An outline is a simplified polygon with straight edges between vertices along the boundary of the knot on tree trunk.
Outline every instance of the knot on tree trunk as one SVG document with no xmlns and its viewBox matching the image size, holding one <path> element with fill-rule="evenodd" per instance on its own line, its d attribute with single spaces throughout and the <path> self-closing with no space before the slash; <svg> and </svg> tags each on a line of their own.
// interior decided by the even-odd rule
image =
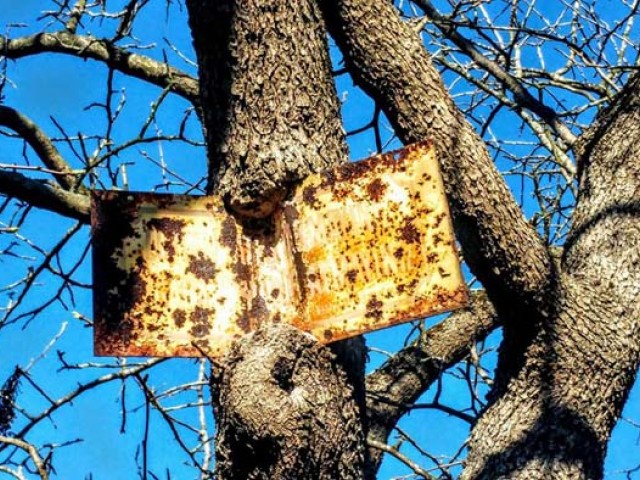
<svg viewBox="0 0 640 480">
<path fill-rule="evenodd" d="M 358 479 L 363 477 L 364 457 L 364 438 L 358 410 L 351 388 L 346 381 L 346 375 L 331 350 L 321 345 L 310 335 L 288 325 L 268 325 L 249 335 L 234 345 L 215 377 L 214 385 L 218 393 L 216 414 L 218 426 L 216 475 L 219 480 L 242 479 Z M 265 472 L 265 465 L 270 465 L 270 469 Z"/>
</svg>

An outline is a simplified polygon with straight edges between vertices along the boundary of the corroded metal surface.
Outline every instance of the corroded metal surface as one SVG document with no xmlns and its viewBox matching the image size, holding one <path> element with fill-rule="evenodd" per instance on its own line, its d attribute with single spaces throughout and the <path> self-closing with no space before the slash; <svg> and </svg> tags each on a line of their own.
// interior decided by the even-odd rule
<svg viewBox="0 0 640 480">
<path fill-rule="evenodd" d="M 94 254 L 95 351 L 97 355 L 220 356 L 234 339 L 265 322 L 287 322 L 312 333 L 324 343 L 459 307 L 466 302 L 466 290 L 456 254 L 448 210 L 433 148 L 426 142 L 309 177 L 269 221 L 241 221 L 226 212 L 219 198 L 120 192 L 94 192 L 92 215 Z"/>
</svg>

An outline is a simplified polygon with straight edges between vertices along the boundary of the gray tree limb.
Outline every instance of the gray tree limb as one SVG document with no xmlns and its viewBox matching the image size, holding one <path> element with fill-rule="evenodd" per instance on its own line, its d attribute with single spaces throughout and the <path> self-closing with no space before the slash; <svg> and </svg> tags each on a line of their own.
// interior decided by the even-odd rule
<svg viewBox="0 0 640 480">
<path fill-rule="evenodd" d="M 51 211 L 83 222 L 88 224 L 90 220 L 90 201 L 88 195 L 70 192 L 51 182 L 31 179 L 19 173 L 0 170 L 0 194 L 18 199 L 36 207 Z"/>
<path fill-rule="evenodd" d="M 0 35 L 0 55 L 14 59 L 46 53 L 57 53 L 69 55 L 84 59 L 91 59 L 99 61 L 116 70 L 162 88 L 168 88 L 174 93 L 186 99 L 197 106 L 199 103 L 197 79 L 173 67 L 145 56 L 133 53 L 112 44 L 108 41 L 88 36 L 78 35 L 65 31 L 51 33 L 43 33 L 11 39 Z"/>
</svg>

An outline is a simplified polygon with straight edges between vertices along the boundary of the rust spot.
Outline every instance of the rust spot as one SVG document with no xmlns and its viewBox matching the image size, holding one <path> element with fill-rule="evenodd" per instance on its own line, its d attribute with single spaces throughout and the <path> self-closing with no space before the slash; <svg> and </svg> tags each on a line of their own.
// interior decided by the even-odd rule
<svg viewBox="0 0 640 480">
<path fill-rule="evenodd" d="M 450 273 L 446 272 L 446 270 L 440 266 L 438 267 L 438 271 L 441 277 L 444 278 L 445 278 L 451 275 Z"/>
<path fill-rule="evenodd" d="M 350 282 L 353 283 L 355 282 L 357 277 L 358 271 L 355 269 L 350 269 L 346 274 L 347 277 Z"/>
<path fill-rule="evenodd" d="M 227 247 L 230 251 L 232 255 L 236 253 L 237 231 L 236 224 L 234 218 L 230 215 L 224 219 L 222 223 L 220 236 L 219 241 L 221 245 Z"/>
<path fill-rule="evenodd" d="M 185 221 L 181 219 L 171 218 L 153 218 L 147 221 L 147 224 L 150 229 L 154 229 L 163 233 L 168 238 L 172 239 L 177 237 L 179 240 L 183 240 L 183 230 L 185 226 Z"/>
<path fill-rule="evenodd" d="M 271 297 L 275 300 L 279 297 L 280 293 L 280 290 L 277 288 L 276 288 L 271 291 Z"/>
<path fill-rule="evenodd" d="M 197 306 L 194 311 L 190 313 L 189 318 L 193 325 L 189 331 L 189 333 L 195 337 L 202 337 L 208 335 L 211 327 L 209 319 L 215 314 L 215 310 L 201 307 Z"/>
<path fill-rule="evenodd" d="M 427 255 L 426 259 L 428 263 L 434 263 L 438 261 L 439 257 L 439 256 L 437 253 L 433 252 Z"/>
<path fill-rule="evenodd" d="M 186 320 L 186 314 L 184 310 L 182 309 L 177 309 L 173 312 L 172 316 L 176 327 L 180 328 L 185 324 Z"/>
<path fill-rule="evenodd" d="M 348 183 L 364 175 L 370 171 L 371 167 L 370 162 L 366 161 L 360 161 L 358 162 L 352 162 L 339 165 L 335 170 L 336 174 L 333 180 L 329 184 L 334 184 L 338 181 Z"/>
<path fill-rule="evenodd" d="M 333 332 L 329 329 L 325 329 L 323 335 L 326 341 L 330 341 L 333 337 Z"/>
<path fill-rule="evenodd" d="M 243 312 L 239 317 L 237 321 L 237 325 L 246 333 L 249 333 L 251 330 L 251 322 L 249 316 L 247 312 Z"/>
<path fill-rule="evenodd" d="M 251 279 L 251 270 L 249 266 L 245 264 L 239 259 L 233 266 L 234 271 L 238 280 L 242 282 L 249 282 Z"/>
<path fill-rule="evenodd" d="M 186 270 L 187 272 L 191 273 L 199 279 L 207 281 L 212 280 L 219 271 L 216 267 L 215 263 L 205 256 L 202 252 L 198 252 L 197 257 L 193 255 L 189 255 L 189 264 Z"/>
<path fill-rule="evenodd" d="M 316 205 L 318 201 L 316 195 L 317 187 L 308 186 L 303 189 L 302 195 L 303 201 L 307 204 L 311 206 L 315 206 Z"/>
<path fill-rule="evenodd" d="M 250 312 L 251 317 L 256 320 L 260 323 L 268 318 L 268 311 L 266 302 L 262 296 L 258 295 L 252 299 L 252 302 Z"/>
<path fill-rule="evenodd" d="M 407 218 L 405 224 L 399 228 L 400 237 L 407 243 L 412 244 L 416 244 L 420 243 L 420 234 L 414 223 L 412 218 Z"/>
<path fill-rule="evenodd" d="M 376 178 L 367 185 L 367 192 L 370 198 L 375 201 L 380 201 L 383 197 L 387 189 L 387 185 L 380 179 Z"/>
<path fill-rule="evenodd" d="M 404 254 L 404 250 L 402 247 L 398 247 L 394 252 L 394 256 L 395 258 L 400 259 L 402 258 Z"/>
<path fill-rule="evenodd" d="M 377 299 L 377 298 L 374 294 L 368 302 L 366 306 L 366 310 L 365 317 L 369 318 L 373 318 L 376 320 L 380 320 L 382 316 L 382 310 L 383 302 Z"/>
</svg>

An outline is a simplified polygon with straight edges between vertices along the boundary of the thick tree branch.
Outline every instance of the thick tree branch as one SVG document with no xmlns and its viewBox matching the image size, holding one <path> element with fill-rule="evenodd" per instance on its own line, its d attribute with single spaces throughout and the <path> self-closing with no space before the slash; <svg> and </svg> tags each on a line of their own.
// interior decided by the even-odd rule
<svg viewBox="0 0 640 480">
<path fill-rule="evenodd" d="M 49 169 L 55 172 L 54 176 L 59 184 L 64 188 L 68 190 L 74 190 L 76 187 L 76 177 L 72 172 L 68 164 L 48 136 L 33 122 L 28 118 L 10 107 L 0 105 L 0 125 L 8 127 L 19 135 L 31 146 L 45 166 Z"/>
<path fill-rule="evenodd" d="M 542 318 L 534 337 L 520 347 L 519 351 L 502 348 L 498 369 L 496 385 L 491 394 L 492 403 L 475 426 L 469 444 L 469 453 L 462 479 L 520 479 L 545 478 L 602 479 L 606 446 L 635 378 L 640 358 L 640 205 L 640 76 L 634 76 L 623 89 L 622 93 L 575 145 L 578 158 L 580 188 L 572 226 L 565 245 L 559 277 L 554 295 L 550 299 L 550 315 Z M 505 430 L 506 423 L 515 427 Z M 512 372 L 505 379 L 504 371 Z"/>
<path fill-rule="evenodd" d="M 369 420 L 369 439 L 384 443 L 399 419 L 409 410 L 411 406 L 441 375 L 448 368 L 462 360 L 469 352 L 469 348 L 477 341 L 482 339 L 498 326 L 497 316 L 489 300 L 484 292 L 474 292 L 468 307 L 452 314 L 446 320 L 426 331 L 417 339 L 395 355 L 378 369 L 367 377 L 367 412 Z"/>
<path fill-rule="evenodd" d="M 48 52 L 65 54 L 85 59 L 91 59 L 101 61 L 110 67 L 130 76 L 140 79 L 162 88 L 169 88 L 172 92 L 185 98 L 195 105 L 199 105 L 198 94 L 198 80 L 185 73 L 164 63 L 157 61 L 145 56 L 133 53 L 113 45 L 107 40 L 103 40 L 87 36 L 82 36 L 64 31 L 53 33 L 44 33 L 12 39 L 0 36 L 0 55 L 12 59 L 16 59 Z"/>
<path fill-rule="evenodd" d="M 394 7 L 389 2 L 374 0 L 324 0 L 323 7 L 333 36 L 344 54 L 346 62 L 355 80 L 382 108 L 399 136 L 405 143 L 431 138 L 437 146 L 458 239 L 462 245 L 465 259 L 473 272 L 482 282 L 498 311 L 512 316 L 516 309 L 534 314 L 535 310 L 543 310 L 552 277 L 552 266 L 545 245 L 525 218 L 491 159 L 484 144 L 454 104 L 418 35 L 402 21 Z M 517 320 L 530 323 L 523 314 Z"/>
<path fill-rule="evenodd" d="M 236 342 L 226 357 L 216 379 L 217 425 L 217 454 L 216 477 L 222 479 L 316 479 L 321 480 L 362 479 L 365 459 L 364 434 L 361 428 L 359 411 L 352 399 L 352 390 L 345 386 L 346 374 L 335 362 L 335 358 L 329 349 L 318 344 L 312 336 L 289 325 L 268 325 Z"/>
<path fill-rule="evenodd" d="M 560 119 L 554 110 L 533 96 L 522 86 L 521 82 L 506 71 L 497 63 L 481 53 L 472 42 L 459 33 L 453 25 L 443 16 L 436 9 L 429 0 L 413 0 L 427 15 L 438 29 L 464 53 L 468 56 L 480 67 L 489 73 L 498 80 L 509 90 L 513 93 L 515 102 L 521 107 L 530 110 L 537 115 L 554 130 L 567 146 L 572 146 L 575 141 L 576 137 Z"/>
<path fill-rule="evenodd" d="M 0 194 L 19 199 L 33 206 L 47 210 L 88 223 L 90 219 L 90 203 L 88 195 L 70 192 L 50 182 L 31 179 L 19 173 L 0 170 Z"/>
</svg>

